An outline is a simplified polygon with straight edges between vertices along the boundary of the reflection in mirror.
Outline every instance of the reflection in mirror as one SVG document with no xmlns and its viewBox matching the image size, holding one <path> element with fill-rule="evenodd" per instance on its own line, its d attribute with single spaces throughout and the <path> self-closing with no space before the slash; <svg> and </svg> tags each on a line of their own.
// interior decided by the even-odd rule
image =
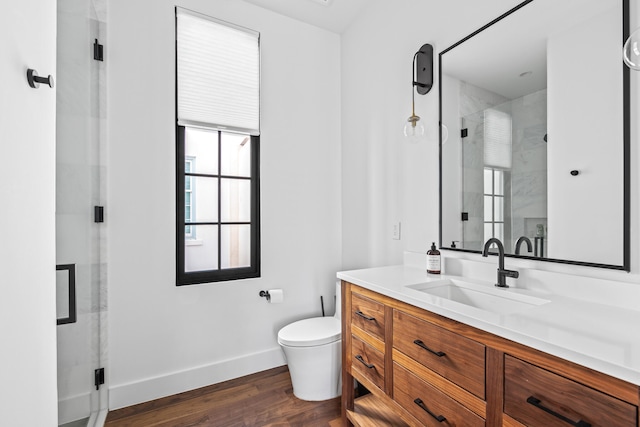
<svg viewBox="0 0 640 427">
<path fill-rule="evenodd" d="M 622 64 L 620 53 L 627 31 L 628 0 L 531 0 L 521 4 L 500 18 L 440 53 L 440 121 L 449 131 L 448 143 L 441 145 L 441 246 L 446 249 L 480 252 L 486 240 L 494 236 L 503 242 L 507 254 L 516 255 L 516 243 L 520 242 L 517 256 L 627 270 L 629 265 L 628 134 L 628 71 Z"/>
</svg>

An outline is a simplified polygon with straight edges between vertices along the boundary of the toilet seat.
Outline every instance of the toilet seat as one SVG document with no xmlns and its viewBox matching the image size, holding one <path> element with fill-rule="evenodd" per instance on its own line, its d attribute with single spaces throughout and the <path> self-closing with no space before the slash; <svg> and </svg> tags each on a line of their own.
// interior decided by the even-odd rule
<svg viewBox="0 0 640 427">
<path fill-rule="evenodd" d="M 341 339 L 341 320 L 334 317 L 317 317 L 302 320 L 292 323 L 282 328 L 278 334 L 278 342 L 282 345 L 293 347 L 309 347 L 322 345 L 334 342 Z"/>
</svg>

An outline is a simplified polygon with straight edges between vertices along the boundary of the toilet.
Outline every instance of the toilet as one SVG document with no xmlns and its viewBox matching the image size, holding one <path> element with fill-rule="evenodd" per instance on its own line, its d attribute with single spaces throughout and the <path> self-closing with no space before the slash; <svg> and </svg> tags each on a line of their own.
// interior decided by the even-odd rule
<svg viewBox="0 0 640 427">
<path fill-rule="evenodd" d="M 288 363 L 294 394 L 299 399 L 309 401 L 320 401 L 334 398 L 341 395 L 341 288 L 339 280 L 336 284 L 336 312 L 333 316 L 309 318 L 292 323 L 282 328 L 278 333 L 278 342 L 282 348 Z"/>
</svg>

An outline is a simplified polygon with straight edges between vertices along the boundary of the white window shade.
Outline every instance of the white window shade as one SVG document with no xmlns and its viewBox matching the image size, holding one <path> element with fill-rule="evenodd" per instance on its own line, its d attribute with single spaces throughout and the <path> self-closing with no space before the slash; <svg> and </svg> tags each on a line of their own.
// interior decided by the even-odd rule
<svg viewBox="0 0 640 427">
<path fill-rule="evenodd" d="M 510 169 L 512 162 L 512 123 L 510 114 L 505 112 L 493 109 L 488 109 L 484 111 L 484 163 L 486 167 L 490 167 L 502 169 Z"/>
<path fill-rule="evenodd" d="M 260 73 L 259 33 L 222 23 L 211 18 L 180 8 L 176 8 L 177 22 L 177 83 L 178 87 L 177 116 L 180 125 L 214 128 L 259 135 L 260 124 L 259 117 Z"/>
</svg>

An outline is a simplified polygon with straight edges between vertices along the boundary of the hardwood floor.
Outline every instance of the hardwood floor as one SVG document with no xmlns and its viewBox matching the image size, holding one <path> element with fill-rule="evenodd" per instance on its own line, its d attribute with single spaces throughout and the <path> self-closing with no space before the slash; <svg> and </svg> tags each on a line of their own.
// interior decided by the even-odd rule
<svg viewBox="0 0 640 427">
<path fill-rule="evenodd" d="M 223 427 L 301 426 L 306 427 L 342 427 L 340 416 L 340 398 L 319 402 L 308 402 L 297 399 L 294 395 L 287 366 L 283 366 L 237 379 L 160 399 L 109 412 L 105 427 L 206 427 L 210 426 Z"/>
</svg>

